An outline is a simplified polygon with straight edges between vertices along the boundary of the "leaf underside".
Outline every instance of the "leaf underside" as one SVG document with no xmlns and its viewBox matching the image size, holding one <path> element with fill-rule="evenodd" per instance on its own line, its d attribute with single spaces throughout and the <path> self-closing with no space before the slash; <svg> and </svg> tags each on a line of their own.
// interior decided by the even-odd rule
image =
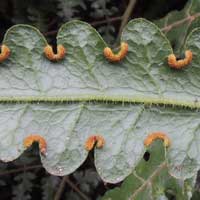
<svg viewBox="0 0 200 200">
<path fill-rule="evenodd" d="M 12 50 L 9 59 L 0 64 L 0 159 L 4 161 L 11 161 L 20 156 L 25 149 L 23 145 L 23 139 L 31 134 L 38 133 L 47 140 L 47 157 L 41 155 L 43 165 L 50 173 L 62 176 L 73 172 L 83 163 L 88 154 L 84 147 L 85 141 L 90 135 L 99 134 L 105 138 L 105 146 L 101 149 L 95 149 L 95 164 L 98 172 L 104 181 L 114 183 L 121 181 L 130 174 L 145 152 L 143 141 L 148 134 L 155 131 L 164 131 L 173 142 L 166 157 L 169 167 L 170 173 L 178 178 L 186 179 L 195 175 L 200 166 L 200 151 L 199 146 L 200 116 L 199 112 L 200 104 L 199 70 L 200 54 L 200 29 L 196 29 L 188 36 L 184 48 L 192 50 L 194 57 L 191 65 L 180 71 L 169 68 L 167 64 L 167 56 L 172 53 L 172 49 L 167 38 L 162 34 L 159 28 L 150 22 L 143 19 L 137 19 L 129 22 L 123 32 L 121 40 L 129 43 L 129 50 L 125 59 L 118 63 L 110 63 L 103 57 L 103 49 L 107 46 L 98 33 L 88 24 L 78 21 L 73 21 L 65 24 L 60 28 L 57 38 L 57 44 L 62 44 L 67 50 L 67 54 L 64 60 L 55 63 L 46 59 L 43 52 L 47 42 L 38 30 L 30 26 L 24 25 L 17 25 L 10 28 L 5 35 L 3 42 Z"/>
</svg>

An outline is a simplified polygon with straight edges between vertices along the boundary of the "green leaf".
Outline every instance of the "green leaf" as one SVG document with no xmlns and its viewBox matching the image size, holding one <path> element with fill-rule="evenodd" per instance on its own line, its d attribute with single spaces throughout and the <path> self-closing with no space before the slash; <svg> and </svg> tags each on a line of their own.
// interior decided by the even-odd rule
<svg viewBox="0 0 200 200">
<path fill-rule="evenodd" d="M 136 200 L 147 199 L 161 200 L 170 199 L 180 199 L 184 200 L 189 199 L 190 189 L 191 189 L 189 181 L 185 182 L 179 180 L 169 175 L 165 156 L 166 150 L 160 141 L 156 141 L 147 151 L 150 156 L 149 160 L 142 159 L 139 163 L 134 171 L 126 178 L 121 186 L 107 192 L 101 200 L 132 200 L 132 199 Z"/>
<path fill-rule="evenodd" d="M 103 50 L 106 44 L 95 30 L 85 22 L 73 21 L 63 25 L 59 31 L 57 38 L 57 44 L 63 44 L 67 51 L 66 59 L 56 63 L 48 61 L 42 52 L 47 42 L 37 29 L 26 25 L 18 25 L 9 29 L 2 42 L 11 48 L 11 57 L 0 65 L 0 158 L 5 161 L 12 161 L 22 154 L 25 149 L 23 142 L 24 138 L 31 134 L 38 133 L 47 140 L 47 157 L 41 155 L 43 165 L 51 174 L 63 176 L 72 173 L 83 163 L 88 154 L 84 146 L 88 137 L 94 134 L 101 134 L 106 140 L 105 146 L 101 149 L 95 149 L 95 163 L 98 173 L 104 181 L 114 183 L 119 182 L 129 175 L 138 163 L 145 152 L 144 140 L 150 132 L 161 131 L 166 133 L 172 142 L 167 159 L 169 163 L 170 173 L 181 179 L 186 179 L 194 176 L 199 168 L 200 164 L 199 153 L 199 128 L 200 120 L 199 109 L 200 105 L 199 100 L 200 89 L 199 84 L 199 54 L 200 46 L 198 41 L 200 29 L 194 31 L 189 36 L 185 45 L 186 50 L 188 46 L 194 53 L 194 59 L 191 65 L 180 71 L 169 68 L 166 62 L 168 54 L 172 53 L 172 49 L 167 39 L 157 26 L 143 19 L 137 19 L 129 22 L 122 35 L 122 41 L 126 41 L 129 45 L 129 52 L 125 59 L 118 63 L 110 63 L 103 57 Z"/>
<path fill-rule="evenodd" d="M 159 20 L 155 21 L 155 22 L 161 29 L 166 35 L 167 37 L 170 41 L 174 48 L 174 51 L 178 54 L 179 54 L 184 51 L 183 47 L 188 34 L 195 28 L 200 26 L 200 11 L 199 13 L 200 5 L 200 0 L 189 0 L 183 10 L 179 11 L 173 11 L 171 12 L 163 18 Z"/>
</svg>

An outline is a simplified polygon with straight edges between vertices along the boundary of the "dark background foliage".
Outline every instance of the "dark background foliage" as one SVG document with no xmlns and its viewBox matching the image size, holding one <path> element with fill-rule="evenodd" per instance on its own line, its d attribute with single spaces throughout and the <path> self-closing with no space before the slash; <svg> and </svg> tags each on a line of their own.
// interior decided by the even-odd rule
<svg viewBox="0 0 200 200">
<path fill-rule="evenodd" d="M 98 31 L 109 45 L 114 46 L 119 44 L 119 40 L 122 28 L 124 23 L 133 18 L 142 17 L 153 21 L 161 18 L 173 10 L 181 10 L 187 2 L 187 0 L 137 0 L 130 11 L 127 15 L 127 9 L 131 6 L 129 0 L 41 0 L 0 0 L 0 41 L 2 41 L 5 33 L 8 28 L 15 24 L 23 23 L 35 26 L 44 34 L 50 44 L 56 46 L 56 35 L 59 28 L 62 24 L 73 19 L 79 19 L 89 23 L 98 30 Z M 27 150 L 20 158 L 13 162 L 9 163 L 0 163 L 0 200 L 23 200 L 36 199 L 49 200 L 53 199 L 58 200 L 78 200 L 83 199 L 87 200 L 92 199 L 99 199 L 106 191 L 119 185 L 113 185 L 105 183 L 100 179 L 93 164 L 93 152 L 91 152 L 84 164 L 74 173 L 65 177 L 58 177 L 50 175 L 42 168 L 38 153 L 38 148 L 35 144 L 31 149 Z M 197 184 L 197 191 L 195 192 L 194 199 L 200 199 L 198 195 L 198 181 Z"/>
</svg>

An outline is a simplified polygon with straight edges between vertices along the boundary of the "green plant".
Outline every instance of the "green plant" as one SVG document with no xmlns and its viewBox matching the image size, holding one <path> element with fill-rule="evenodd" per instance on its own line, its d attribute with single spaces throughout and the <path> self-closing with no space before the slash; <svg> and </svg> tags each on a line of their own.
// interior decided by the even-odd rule
<svg viewBox="0 0 200 200">
<path fill-rule="evenodd" d="M 170 12 L 168 15 L 161 19 L 154 22 L 158 25 L 168 38 L 173 46 L 174 51 L 179 54 L 182 53 L 182 50 L 186 39 L 188 34 L 195 28 L 199 27 L 200 23 L 200 15 L 199 11 L 200 5 L 200 1 L 198 0 L 189 0 L 185 6 L 183 10 Z"/>
<path fill-rule="evenodd" d="M 133 171 L 137 169 L 137 173 L 142 177 L 147 178 L 148 183 L 148 175 L 152 175 L 154 173 L 147 171 L 153 166 L 155 166 L 155 172 L 159 167 L 155 164 L 162 160 L 160 156 L 164 150 L 167 154 L 163 156 L 163 161 L 168 163 L 168 167 L 160 171 L 157 176 L 152 176 L 156 179 L 150 180 L 154 185 L 146 187 L 137 186 L 139 189 L 142 188 L 142 193 L 138 194 L 137 198 L 146 198 L 147 195 L 157 199 L 166 199 L 170 200 L 175 199 L 190 199 L 194 200 L 199 199 L 199 190 L 200 176 L 195 175 L 189 179 L 187 178 L 183 180 L 174 178 L 171 169 L 171 159 L 170 154 L 173 149 L 171 148 L 174 144 L 171 137 L 169 135 L 167 127 L 163 120 L 166 119 L 167 122 L 175 123 L 177 118 L 176 128 L 177 134 L 179 133 L 181 140 L 191 140 L 190 151 L 184 154 L 191 156 L 191 155 L 195 155 L 195 151 L 198 147 L 195 142 L 198 141 L 198 127 L 196 128 L 196 132 L 193 134 L 195 139 L 191 139 L 193 125 L 198 125 L 198 108 L 192 108 L 191 112 L 189 107 L 175 106 L 171 104 L 169 105 L 155 104 L 149 104 L 144 106 L 145 114 L 143 114 L 149 117 L 150 122 L 146 123 L 144 122 L 145 126 L 151 125 L 151 121 L 154 127 L 158 127 L 158 123 L 153 123 L 157 119 L 167 130 L 153 130 L 146 128 L 143 132 L 139 126 L 139 130 L 146 135 L 150 134 L 150 131 L 162 131 L 169 137 L 172 146 L 167 149 L 162 149 L 162 142 L 156 141 L 149 147 L 143 147 L 143 142 L 139 146 L 144 148 L 144 158 L 142 153 L 134 165 L 136 167 L 131 169 L 130 174 L 123 182 L 120 188 L 121 182 L 113 184 L 108 184 L 99 177 L 93 164 L 99 156 L 99 152 L 104 151 L 107 146 L 107 140 L 103 149 L 96 149 L 94 153 L 94 159 L 93 156 L 93 150 L 82 165 L 75 172 L 70 175 L 62 177 L 55 176 L 50 174 L 43 169 L 41 164 L 40 157 L 38 153 L 38 146 L 37 144 L 27 150 L 21 155 L 22 149 L 26 149 L 23 145 L 23 138 L 20 138 L 19 135 L 12 137 L 17 144 L 20 141 L 22 145 L 20 149 L 20 156 L 18 159 L 8 163 L 0 163 L 0 174 L 1 178 L 0 183 L 0 195 L 2 200 L 12 199 L 49 199 L 63 200 L 66 199 L 74 200 L 89 199 L 98 199 L 106 192 L 105 198 L 110 198 L 115 199 L 115 195 L 118 198 L 129 198 L 137 189 L 134 184 L 134 175 Z M 75 1 L 45 0 L 23 1 L 19 0 L 11 0 L 7 1 L 0 1 L 0 19 L 1 23 L 0 30 L 0 37 L 2 42 L 3 36 L 6 30 L 15 23 L 19 24 L 22 23 L 33 25 L 42 32 L 47 39 L 49 43 L 54 45 L 53 49 L 56 50 L 56 40 L 55 40 L 58 28 L 64 23 L 69 20 L 77 18 L 90 23 L 101 35 L 107 43 L 106 45 L 110 47 L 115 52 L 119 51 L 120 47 L 115 49 L 113 48 L 120 45 L 120 36 L 124 26 L 125 26 L 130 18 L 143 17 L 152 21 L 158 19 L 155 23 L 159 26 L 170 42 L 177 58 L 183 59 L 186 48 L 186 39 L 191 32 L 196 28 L 199 27 L 199 12 L 198 14 L 200 1 L 198 0 L 192 0 L 188 1 L 184 8 L 185 0 L 168 1 L 166 0 L 154 0 L 150 1 L 146 0 L 134 1 L 136 0 L 117 1 L 119 0 L 113 1 L 108 0 L 102 1 L 95 1 L 87 0 Z M 78 47 L 71 46 L 71 41 L 67 41 L 66 45 L 67 49 L 67 53 L 63 61 L 60 61 L 55 64 L 58 69 L 52 67 L 55 71 L 59 70 L 62 65 L 66 66 L 66 60 L 70 59 L 70 63 L 75 63 L 67 69 L 69 70 L 75 66 L 75 69 L 72 76 L 67 74 L 66 77 L 70 77 L 71 82 L 74 83 L 74 76 L 78 72 L 77 69 L 84 67 L 84 71 L 80 71 L 80 75 L 76 80 L 80 80 L 80 77 L 82 82 L 91 83 L 92 87 L 95 85 L 94 79 L 87 78 L 99 71 L 101 66 L 105 70 L 101 70 L 102 75 L 100 79 L 103 85 L 111 84 L 112 82 L 109 74 L 119 74 L 119 80 L 116 84 L 124 86 L 125 83 L 129 83 L 128 87 L 132 87 L 133 82 L 128 79 L 124 82 L 124 72 L 128 69 L 132 69 L 129 74 L 134 75 L 131 80 L 139 77 L 143 81 L 138 82 L 140 87 L 147 86 L 148 89 L 154 86 L 152 82 L 147 83 L 146 72 L 142 71 L 148 60 L 148 51 L 141 52 L 141 48 L 136 48 L 136 52 L 138 51 L 141 56 L 133 59 L 132 48 L 131 49 L 131 56 L 129 50 L 128 56 L 119 63 L 113 63 L 110 71 L 108 71 L 110 64 L 104 62 L 104 58 L 99 59 L 100 55 L 103 57 L 103 53 L 102 49 L 96 56 L 96 49 L 100 50 L 102 46 L 100 45 L 90 53 L 90 49 L 87 44 L 86 47 L 81 43 L 81 48 L 77 51 L 74 52 L 73 49 L 78 49 Z M 189 95 L 194 93 L 197 97 L 193 99 L 195 104 L 199 103 L 197 90 L 193 88 L 198 87 L 198 62 L 196 62 L 198 58 L 198 54 L 193 55 L 193 61 L 191 65 L 178 72 L 169 69 L 170 73 L 166 72 L 165 77 L 159 75 L 163 73 L 163 67 L 167 67 L 167 57 L 163 60 L 164 64 L 159 65 L 160 72 L 157 72 L 157 68 L 153 67 L 148 68 L 148 71 L 152 77 L 158 79 L 161 85 L 167 85 L 166 89 L 172 89 L 177 94 L 178 91 L 183 90 Z M 136 103 L 130 103 L 122 101 L 117 102 L 116 98 L 115 101 L 93 101 L 93 100 L 84 103 L 84 108 L 81 117 L 85 112 L 85 108 L 93 108 L 95 105 L 96 113 L 92 114 L 93 119 L 97 114 L 99 117 L 99 127 L 104 125 L 108 128 L 112 125 L 112 120 L 117 118 L 118 115 L 120 119 L 112 126 L 115 133 L 115 127 L 117 124 L 122 133 L 123 132 L 122 128 L 127 127 L 127 120 L 131 117 L 125 117 L 122 121 L 124 111 L 128 108 L 130 109 L 130 113 L 135 112 L 136 106 L 142 105 L 140 100 Z M 20 86 L 23 90 L 24 85 L 22 80 L 24 79 L 32 81 L 34 76 L 34 72 L 32 72 L 32 67 L 25 68 L 19 72 L 19 70 L 14 70 L 16 67 L 16 63 L 11 54 L 9 68 L 3 76 L 3 72 L 0 81 L 2 83 L 6 78 L 11 85 L 15 85 L 16 80 L 18 77 L 21 82 Z M 25 48 L 22 52 L 22 56 L 19 60 L 23 60 L 25 58 L 27 62 L 22 66 L 28 66 L 35 63 L 28 55 L 23 53 L 28 50 L 31 56 L 32 52 L 34 52 L 36 57 L 41 54 L 41 62 L 36 63 L 37 67 L 43 66 L 45 69 L 49 69 L 49 62 L 47 62 L 46 58 L 43 54 L 43 48 L 40 47 L 41 41 L 35 45 L 24 42 L 29 47 L 29 45 L 37 46 L 37 52 L 35 52 L 34 48 Z M 40 115 L 43 121 L 39 124 L 41 128 L 43 125 L 47 126 L 44 118 L 48 116 L 49 111 L 44 115 L 40 114 L 37 106 L 41 106 L 42 107 L 48 104 L 49 108 L 62 107 L 69 104 L 77 105 L 83 102 L 68 102 L 64 101 L 63 103 L 55 102 L 27 102 L 28 106 L 30 105 L 35 108 L 33 112 L 37 114 L 33 114 L 28 111 L 26 114 L 29 113 L 34 118 Z M 38 83 L 42 82 L 46 76 L 45 82 L 50 84 L 48 71 L 53 72 L 50 70 L 44 70 L 41 77 L 41 70 L 35 72 L 35 76 L 39 75 L 39 79 Z M 184 163 L 185 167 L 181 169 L 181 166 L 176 166 L 177 170 L 181 170 L 181 174 L 185 175 L 184 169 L 189 169 L 197 164 Z M 0 102 L 1 107 L 6 106 L 11 107 L 16 104 L 20 104 L 22 105 L 26 102 L 8 102 Z M 117 136 L 112 140 L 116 143 L 111 146 L 114 151 L 120 143 Z M 10 127 L 11 122 L 15 115 L 10 115 L 10 124 L 3 120 L 1 124 L 5 123 L 5 130 Z M 186 127 L 190 127 L 183 132 L 188 132 L 188 138 L 177 131 Z M 5 134 L 1 139 L 2 143 L 9 141 L 9 134 Z M 91 72 L 88 76 L 87 70 L 88 70 L 87 66 L 94 66 L 97 62 L 97 67 L 92 68 Z M 115 108 L 121 108 L 122 105 L 123 111 L 119 110 L 119 114 L 111 115 L 110 112 L 115 113 Z M 99 116 L 100 110 L 105 104 L 105 109 L 101 113 L 109 113 L 105 116 Z M 62 78 L 64 73 L 62 73 L 57 82 L 60 82 L 59 87 L 62 87 L 63 79 Z M 138 131 L 138 124 L 144 126 L 143 123 L 136 122 L 134 133 Z M 183 158 L 184 151 L 179 155 L 177 152 L 176 159 L 178 160 Z M 33 127 L 37 127 L 37 122 L 41 120 L 41 119 L 35 120 L 33 119 L 34 123 L 31 122 Z M 188 101 L 185 97 L 176 95 L 177 99 Z M 5 116 L 9 116 L 5 111 L 0 119 L 5 119 Z M 92 136 L 101 135 L 99 132 L 94 132 Z M 159 149 L 158 151 L 159 155 L 153 153 L 155 149 Z M 135 60 L 133 64 L 129 64 L 129 60 Z M 56 125 L 60 126 L 59 119 L 55 117 L 58 123 Z M 26 118 L 31 119 L 27 116 L 21 120 L 27 121 Z M 104 123 L 107 118 L 111 123 Z M 128 144 L 129 138 L 123 143 L 124 144 Z M 140 171 L 141 166 L 145 166 L 145 169 Z M 84 119 L 87 121 L 90 117 L 85 116 Z M 82 147 L 85 148 L 83 142 L 85 141 L 81 140 Z M 21 61 L 17 65 L 17 66 L 21 68 Z M 6 91 L 6 87 L 2 85 L 4 89 L 0 91 Z M 49 151 L 49 145 L 47 145 L 47 155 Z M 99 58 L 95 60 L 91 63 L 92 58 Z M 196 171 L 200 168 L 196 165 L 195 170 Z M 7 75 L 12 72 L 12 79 L 11 77 Z M 68 49 L 72 50 L 68 56 Z M 166 14 L 167 14 L 165 18 L 159 19 Z M 124 145 L 129 150 L 129 145 Z M 172 11 L 177 8 L 180 11 Z M 50 129 L 55 125 L 50 121 L 52 125 Z M 135 156 L 129 156 L 131 160 Z M 168 188 L 172 184 L 172 190 Z M 34 80 L 30 87 L 35 84 Z M 159 112 L 157 118 L 154 116 Z M 151 65 L 156 66 L 157 62 Z M 153 89 L 149 94 L 154 93 Z M 94 112 L 94 108 L 93 111 L 89 111 L 87 113 Z M 168 117 L 158 117 L 166 115 Z M 76 82 L 79 86 L 80 81 Z M 154 120 L 150 119 L 153 115 Z M 23 49 L 23 43 L 20 49 Z M 142 68 L 142 69 L 139 68 L 139 63 Z M 46 90 L 43 87 L 41 91 Z M 97 103 L 99 107 L 97 112 Z M 41 130 L 46 130 L 49 128 L 45 128 Z M 34 132 L 33 134 L 42 134 Z M 120 134 L 120 140 L 123 135 Z M 119 73 L 114 71 L 120 70 Z M 57 116 L 61 115 L 56 112 Z M 32 30 L 30 38 L 32 38 Z M 98 37 L 95 41 L 99 41 Z M 91 48 L 95 46 L 93 43 Z M 54 66 L 53 62 L 50 66 Z M 193 83 L 194 87 L 190 87 Z M 67 110 L 65 108 L 62 113 Z M 69 115 L 72 116 L 73 111 Z M 104 117 L 104 121 L 100 119 Z M 81 122 L 77 122 L 78 126 Z M 174 140 L 178 140 L 176 136 Z M 129 142 L 131 145 L 133 140 Z M 3 66 L 0 63 L 0 68 Z M 76 60 L 82 61 L 80 63 Z M 100 61 L 102 65 L 99 66 Z M 55 115 L 53 112 L 51 116 Z M 142 116 L 140 120 L 144 119 Z M 115 188 L 117 189 L 110 190 L 110 189 Z M 90 122 L 93 123 L 94 119 Z M 112 46 L 109 44 L 115 44 Z M 18 47 L 14 47 L 18 50 Z M 137 63 L 138 67 L 135 67 Z M 133 68 L 129 67 L 133 65 Z M 154 71 L 150 70 L 154 68 Z M 38 78 L 34 79 L 38 81 Z M 108 109 L 108 112 L 104 111 Z M 70 122 L 66 123 L 70 125 Z M 170 131 L 174 131 L 171 128 Z M 71 140 L 75 142 L 75 139 Z M 107 167 L 109 167 L 109 161 Z M 193 49 L 196 53 L 196 47 L 195 50 Z M 30 88 L 35 89 L 36 87 Z M 188 87 L 191 89 L 187 90 Z M 150 51 L 155 51 L 151 49 Z M 89 57 L 89 62 L 87 59 Z M 99 78 L 99 73 L 97 77 Z M 170 77 L 169 82 L 168 77 Z M 184 124 L 182 128 L 182 123 Z M 82 58 L 87 57 L 86 59 Z M 173 80 L 171 84 L 171 80 Z M 15 151 L 9 150 L 13 152 Z"/>
<path fill-rule="evenodd" d="M 192 31 L 185 42 L 185 49 L 190 49 L 194 55 L 193 63 L 185 69 L 180 71 L 170 69 L 166 61 L 168 55 L 173 52 L 168 40 L 154 24 L 143 19 L 138 19 L 130 22 L 124 30 L 121 40 L 127 42 L 129 46 L 129 51 L 125 59 L 118 63 L 110 63 L 103 57 L 103 49 L 107 46 L 97 32 L 87 24 L 79 21 L 73 21 L 63 25 L 60 30 L 57 37 L 57 43 L 63 45 L 67 50 L 67 54 L 64 60 L 57 62 L 51 62 L 45 58 L 43 50 L 47 43 L 37 29 L 26 25 L 17 25 L 8 30 L 2 42 L 10 48 L 11 54 L 8 59 L 0 64 L 1 84 L 0 110 L 1 120 L 1 137 L 5 139 L 0 142 L 0 156 L 2 160 L 7 161 L 15 159 L 24 151 L 23 140 L 30 134 L 37 133 L 44 137 L 47 143 L 47 156 L 41 156 L 44 167 L 51 173 L 55 175 L 65 175 L 71 173 L 81 165 L 86 158 L 88 153 L 84 148 L 85 140 L 96 132 L 105 138 L 106 143 L 103 149 L 95 149 L 95 164 L 98 172 L 104 181 L 114 183 L 121 181 L 137 166 L 146 149 L 143 142 L 149 133 L 160 130 L 165 132 L 173 143 L 168 149 L 165 159 L 168 164 L 170 174 L 182 179 L 186 180 L 195 176 L 199 168 L 198 149 L 199 112 L 198 91 L 198 66 L 199 61 L 198 56 L 199 47 L 198 42 L 200 28 Z"/>
</svg>

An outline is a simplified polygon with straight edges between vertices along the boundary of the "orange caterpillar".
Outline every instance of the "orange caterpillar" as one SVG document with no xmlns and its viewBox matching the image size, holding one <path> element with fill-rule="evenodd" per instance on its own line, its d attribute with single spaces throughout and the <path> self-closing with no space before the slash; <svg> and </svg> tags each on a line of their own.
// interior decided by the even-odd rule
<svg viewBox="0 0 200 200">
<path fill-rule="evenodd" d="M 181 69 L 191 63 L 193 55 L 191 51 L 190 50 L 186 50 L 188 51 L 185 51 L 185 58 L 180 60 L 177 60 L 175 55 L 174 54 L 170 54 L 168 57 L 168 63 L 171 68 L 180 69 Z"/>
<path fill-rule="evenodd" d="M 46 150 L 47 144 L 44 138 L 41 136 L 37 134 L 33 134 L 31 135 L 30 135 L 24 139 L 24 143 L 23 141 L 25 147 L 27 148 L 31 146 L 34 142 L 38 142 L 39 144 L 40 152 L 44 155 L 46 154 Z"/>
<path fill-rule="evenodd" d="M 104 48 L 104 55 L 109 61 L 114 62 L 118 62 L 120 61 L 127 55 L 128 51 L 128 44 L 124 42 L 121 43 L 121 48 L 119 52 L 116 54 L 115 55 L 109 47 Z"/>
<path fill-rule="evenodd" d="M 2 62 L 8 58 L 10 54 L 10 50 L 6 45 L 2 45 L 1 48 L 0 58 L 0 62 Z"/>
<path fill-rule="evenodd" d="M 144 145 L 147 146 L 149 146 L 154 140 L 159 139 L 163 140 L 164 142 L 164 146 L 166 147 L 170 146 L 171 142 L 169 138 L 165 133 L 161 132 L 154 132 L 150 134 L 149 134 L 144 141 Z"/>
<path fill-rule="evenodd" d="M 64 58 L 66 51 L 63 45 L 58 45 L 57 47 L 57 51 L 56 55 L 53 51 L 52 46 L 48 45 L 44 48 L 44 52 L 46 56 L 49 60 L 54 61 L 62 60 Z"/>
<path fill-rule="evenodd" d="M 96 145 L 97 148 L 102 148 L 104 146 L 105 142 L 105 140 L 102 136 L 98 135 L 95 135 L 91 136 L 86 140 L 85 145 L 85 149 L 89 151 L 92 150 L 95 145 Z"/>
</svg>

